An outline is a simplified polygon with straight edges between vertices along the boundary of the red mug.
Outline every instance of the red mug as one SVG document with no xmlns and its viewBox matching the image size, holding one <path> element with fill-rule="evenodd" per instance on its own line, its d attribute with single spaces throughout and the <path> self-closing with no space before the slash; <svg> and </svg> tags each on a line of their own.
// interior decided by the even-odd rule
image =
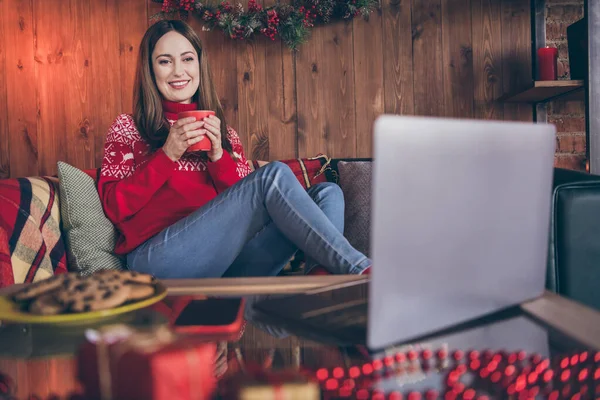
<svg viewBox="0 0 600 400">
<path fill-rule="evenodd" d="M 201 121 L 205 118 L 216 114 L 211 110 L 194 110 L 192 111 L 186 111 L 178 113 L 178 119 L 181 119 L 189 117 L 195 117 L 197 121 Z M 187 152 L 203 151 L 210 151 L 213 145 L 207 135 L 202 140 L 188 147 Z"/>
</svg>

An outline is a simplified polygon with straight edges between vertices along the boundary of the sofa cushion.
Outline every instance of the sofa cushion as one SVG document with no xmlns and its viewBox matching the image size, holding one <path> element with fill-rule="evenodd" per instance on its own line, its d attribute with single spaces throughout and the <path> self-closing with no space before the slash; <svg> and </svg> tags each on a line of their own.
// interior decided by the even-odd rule
<svg viewBox="0 0 600 400">
<path fill-rule="evenodd" d="M 53 177 L 29 177 L 23 178 L 0 180 L 0 287 L 5 287 L 16 283 L 31 282 L 44 279 L 56 274 L 67 272 L 67 262 L 60 227 L 60 218 L 58 188 L 58 180 Z"/>
<path fill-rule="evenodd" d="M 111 221 L 105 216 L 94 180 L 89 174 L 64 162 L 58 162 L 58 172 L 60 192 L 61 214 L 69 265 L 69 269 L 87 275 L 101 269 L 124 269 L 124 259 L 114 254 L 114 248 L 117 238 L 117 232 Z"/>
<path fill-rule="evenodd" d="M 339 161 L 337 165 L 339 176 L 339 185 L 343 191 L 345 202 L 345 221 L 344 234 L 352 246 L 364 254 L 370 257 L 370 244 L 371 188 L 372 164 L 370 161 L 355 161 L 349 162 L 343 161 Z"/>
</svg>

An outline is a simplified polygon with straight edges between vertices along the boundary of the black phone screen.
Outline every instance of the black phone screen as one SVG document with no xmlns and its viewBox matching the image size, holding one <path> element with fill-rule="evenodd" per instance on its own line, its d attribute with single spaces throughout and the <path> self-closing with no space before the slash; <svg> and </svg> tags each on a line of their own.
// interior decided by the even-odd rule
<svg viewBox="0 0 600 400">
<path fill-rule="evenodd" d="M 211 298 L 200 300 L 193 300 L 184 308 L 175 321 L 174 325 L 179 326 L 217 326 L 230 325 L 236 320 L 241 304 L 241 299 L 237 298 L 225 299 L 220 299 Z"/>
</svg>

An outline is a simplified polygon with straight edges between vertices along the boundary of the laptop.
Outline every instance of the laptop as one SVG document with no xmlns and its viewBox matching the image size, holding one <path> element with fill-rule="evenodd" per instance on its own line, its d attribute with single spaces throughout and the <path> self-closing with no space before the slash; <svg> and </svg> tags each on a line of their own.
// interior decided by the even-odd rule
<svg viewBox="0 0 600 400">
<path fill-rule="evenodd" d="M 365 344 L 371 349 L 379 349 L 420 338 L 514 306 L 542 295 L 545 285 L 556 129 L 553 125 L 516 122 L 471 120 L 382 115 L 374 123 L 374 159 L 372 183 L 371 246 L 372 270 L 369 279 L 353 287 L 331 288 L 310 293 L 266 299 L 253 305 L 260 314 L 287 326 Z"/>
</svg>

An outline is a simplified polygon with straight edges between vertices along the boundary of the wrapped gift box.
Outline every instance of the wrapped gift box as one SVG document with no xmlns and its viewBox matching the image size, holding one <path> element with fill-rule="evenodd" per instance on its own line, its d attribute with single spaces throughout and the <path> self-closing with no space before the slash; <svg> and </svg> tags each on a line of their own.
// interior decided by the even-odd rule
<svg viewBox="0 0 600 400">
<path fill-rule="evenodd" d="M 274 371 L 258 370 L 253 372 L 241 372 L 229 376 L 219 383 L 219 393 L 223 399 L 232 400 L 321 400 L 321 392 L 318 383 L 308 376 L 308 375 L 298 371 Z"/>
<path fill-rule="evenodd" d="M 86 341 L 80 349 L 78 356 L 78 376 L 85 390 L 85 397 L 92 399 L 128 399 L 163 400 L 176 398 L 182 400 L 209 400 L 213 394 L 216 386 L 214 374 L 214 365 L 216 354 L 216 345 L 212 343 L 200 342 L 187 338 L 182 340 L 165 327 L 143 332 L 133 330 L 125 326 L 119 325 L 96 331 L 86 331 Z"/>
</svg>

